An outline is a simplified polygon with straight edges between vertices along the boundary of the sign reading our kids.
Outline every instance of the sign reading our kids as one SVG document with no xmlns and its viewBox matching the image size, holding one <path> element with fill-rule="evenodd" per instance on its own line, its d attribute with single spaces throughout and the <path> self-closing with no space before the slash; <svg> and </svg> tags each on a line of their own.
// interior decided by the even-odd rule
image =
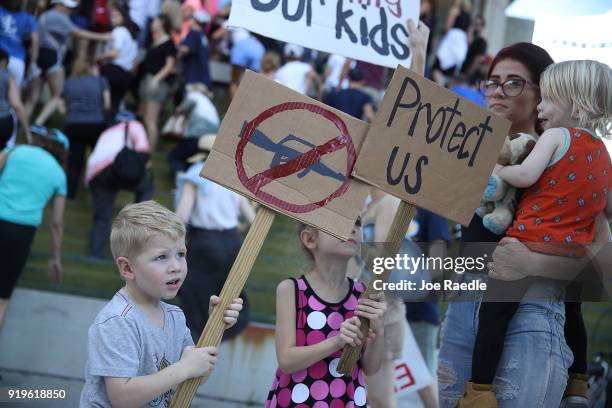
<svg viewBox="0 0 612 408">
<path fill-rule="evenodd" d="M 251 71 L 247 71 L 223 121 L 211 153 L 207 160 L 201 175 L 278 211 L 344 239 L 348 239 L 367 194 L 368 186 L 351 177 L 357 154 L 369 127 L 366 123 L 291 90 Z"/>
<path fill-rule="evenodd" d="M 411 53 L 408 47 L 408 34 L 406 23 L 408 19 L 419 21 L 419 0 L 233 0 L 229 25 L 241 27 L 268 37 L 318 50 L 393 68 L 400 64 L 410 66 Z"/>
<path fill-rule="evenodd" d="M 468 101 L 424 78 L 400 66 L 396 71 L 387 90 L 379 111 L 360 152 L 354 172 L 355 177 L 375 186 L 403 200 L 465 225 L 469 224 L 476 209 L 479 205 L 482 194 L 510 127 L 510 122 Z"/>
</svg>

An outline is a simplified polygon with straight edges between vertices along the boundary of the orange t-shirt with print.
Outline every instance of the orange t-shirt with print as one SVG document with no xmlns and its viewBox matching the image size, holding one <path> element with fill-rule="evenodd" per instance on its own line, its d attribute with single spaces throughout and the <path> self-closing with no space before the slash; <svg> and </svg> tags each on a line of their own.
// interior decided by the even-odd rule
<svg viewBox="0 0 612 408">
<path fill-rule="evenodd" d="M 595 218 L 606 207 L 608 192 L 612 187 L 612 167 L 609 153 L 601 139 L 588 130 L 576 128 L 563 128 L 565 135 L 564 152 L 553 159 L 535 184 L 526 189 L 517 207 L 514 223 L 507 231 L 508 236 L 517 238 L 532 250 L 550 254 L 579 257 L 586 253 L 585 245 L 593 242 L 595 230 Z"/>
</svg>

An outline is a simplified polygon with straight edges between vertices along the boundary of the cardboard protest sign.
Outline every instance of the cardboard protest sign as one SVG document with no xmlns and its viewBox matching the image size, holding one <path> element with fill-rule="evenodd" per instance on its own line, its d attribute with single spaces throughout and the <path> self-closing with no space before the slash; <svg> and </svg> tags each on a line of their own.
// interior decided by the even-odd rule
<svg viewBox="0 0 612 408">
<path fill-rule="evenodd" d="M 408 47 L 408 34 L 406 23 L 409 18 L 418 22 L 420 2 L 416 0 L 334 0 L 233 0 L 229 25 L 241 27 L 268 37 L 318 50 L 393 68 L 400 64 L 410 66 L 411 53 Z"/>
<path fill-rule="evenodd" d="M 510 127 L 510 122 L 468 101 L 422 77 L 400 66 L 396 71 L 387 90 L 380 109 L 361 150 L 354 172 L 355 177 L 374 185 L 403 200 L 465 225 L 471 221 Z"/>
<path fill-rule="evenodd" d="M 201 175 L 280 212 L 341 238 L 348 239 L 368 191 L 368 186 L 350 177 L 359 150 L 368 128 L 366 123 L 300 94 L 253 72 L 247 72 L 222 123 L 212 151 L 207 160 Z"/>
<path fill-rule="evenodd" d="M 394 386 L 397 396 L 399 406 L 409 406 L 409 400 L 404 401 L 404 398 L 419 390 L 428 386 L 434 381 L 417 344 L 408 322 L 404 321 L 404 339 L 403 343 L 402 356 L 394 361 Z"/>
</svg>

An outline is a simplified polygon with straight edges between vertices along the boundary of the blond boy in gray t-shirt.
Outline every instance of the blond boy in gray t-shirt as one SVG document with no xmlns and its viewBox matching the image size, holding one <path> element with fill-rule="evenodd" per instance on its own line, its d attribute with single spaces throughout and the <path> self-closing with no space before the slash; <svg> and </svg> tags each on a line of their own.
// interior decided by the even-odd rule
<svg viewBox="0 0 612 408">
<path fill-rule="evenodd" d="M 110 240 L 112 253 L 125 285 L 99 313 L 89 330 L 88 341 L 88 359 L 85 372 L 86 382 L 81 395 L 80 407 L 142 406 L 149 407 L 169 407 L 173 388 L 185 380 L 196 377 L 208 378 L 217 360 L 217 349 L 213 347 L 195 348 L 181 308 L 160 301 L 173 299 L 184 281 L 187 272 L 184 223 L 174 213 L 152 200 L 126 206 L 118 215 L 113 224 Z M 224 320 L 227 328 L 235 324 L 242 306 L 242 300 L 236 298 L 224 313 Z M 210 302 L 212 308 L 221 301 L 218 297 L 212 296 Z"/>
</svg>

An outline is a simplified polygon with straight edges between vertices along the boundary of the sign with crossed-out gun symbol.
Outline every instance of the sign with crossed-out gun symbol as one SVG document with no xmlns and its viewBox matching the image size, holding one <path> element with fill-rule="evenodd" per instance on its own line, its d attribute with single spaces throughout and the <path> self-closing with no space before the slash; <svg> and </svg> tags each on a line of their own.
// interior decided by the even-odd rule
<svg viewBox="0 0 612 408">
<path fill-rule="evenodd" d="M 249 141 L 256 146 L 275 154 L 270 163 L 270 168 L 278 166 L 304 153 L 287 145 L 290 141 L 295 141 L 311 149 L 315 147 L 315 145 L 297 136 L 291 134 L 282 139 L 277 144 L 266 135 L 258 129 L 256 129 Z M 325 177 L 329 177 L 337 180 L 341 182 L 345 182 L 345 175 L 330 168 L 319 161 L 297 174 L 297 178 L 302 178 L 312 171 Z M 243 135 L 248 122 L 245 121 L 241 130 L 239 137 Z"/>
</svg>

